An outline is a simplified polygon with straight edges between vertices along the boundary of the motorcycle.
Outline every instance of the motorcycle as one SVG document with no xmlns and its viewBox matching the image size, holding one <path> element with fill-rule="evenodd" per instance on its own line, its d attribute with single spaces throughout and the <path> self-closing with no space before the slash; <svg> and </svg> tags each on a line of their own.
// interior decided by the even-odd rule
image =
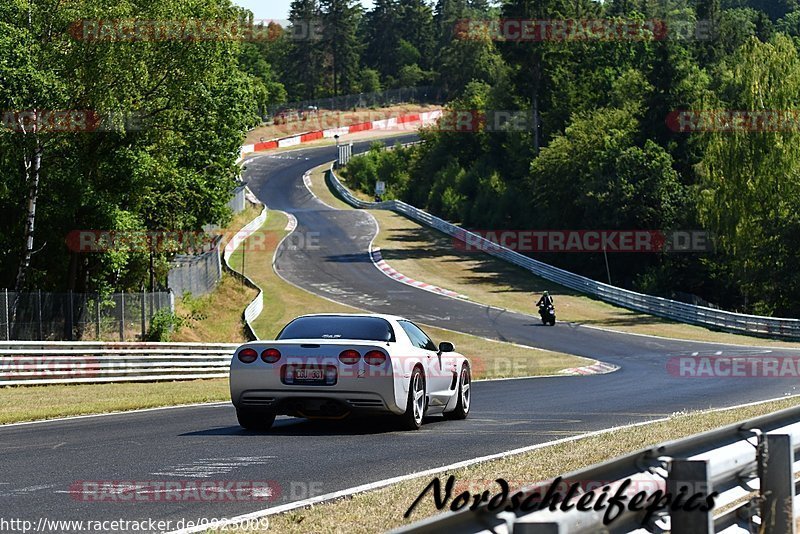
<svg viewBox="0 0 800 534">
<path fill-rule="evenodd" d="M 541 305 L 539 310 L 542 321 L 543 324 L 553 326 L 556 324 L 556 315 L 554 305 L 550 304 L 551 305 Z"/>
</svg>

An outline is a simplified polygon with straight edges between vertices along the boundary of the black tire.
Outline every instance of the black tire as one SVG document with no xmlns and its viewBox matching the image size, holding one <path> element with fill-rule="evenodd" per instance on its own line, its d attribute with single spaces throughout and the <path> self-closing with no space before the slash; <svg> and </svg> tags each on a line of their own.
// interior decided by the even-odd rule
<svg viewBox="0 0 800 534">
<path fill-rule="evenodd" d="M 458 400 L 456 407 L 452 412 L 445 413 L 444 417 L 449 420 L 463 420 L 467 418 L 471 407 L 471 371 L 468 365 L 464 364 L 459 375 Z"/>
<path fill-rule="evenodd" d="M 398 417 L 398 425 L 401 430 L 418 430 L 422 426 L 426 405 L 426 388 L 425 379 L 422 371 L 419 367 L 415 367 L 410 378 L 406 412 Z"/>
<path fill-rule="evenodd" d="M 272 413 L 261 410 L 257 410 L 244 408 L 237 408 L 236 412 L 238 421 L 241 427 L 249 431 L 265 431 L 270 429 L 275 421 L 276 415 Z"/>
<path fill-rule="evenodd" d="M 556 322 L 555 318 L 554 320 L 553 318 L 550 322 L 550 326 L 555 326 Z"/>
</svg>

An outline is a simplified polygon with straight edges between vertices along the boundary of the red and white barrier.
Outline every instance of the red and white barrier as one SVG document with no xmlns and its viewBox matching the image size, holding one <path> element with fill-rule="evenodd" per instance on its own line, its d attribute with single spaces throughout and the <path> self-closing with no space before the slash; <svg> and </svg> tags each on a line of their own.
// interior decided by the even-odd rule
<svg viewBox="0 0 800 534">
<path fill-rule="evenodd" d="M 417 123 L 420 127 L 429 126 L 435 123 L 443 114 L 443 110 L 439 109 L 427 112 L 404 115 L 396 117 L 351 125 L 343 127 L 313 131 L 288 137 L 242 146 L 240 160 L 249 154 L 281 148 L 298 146 L 304 143 L 333 138 L 337 135 L 341 137 L 367 131 L 376 130 L 409 129 Z"/>
</svg>

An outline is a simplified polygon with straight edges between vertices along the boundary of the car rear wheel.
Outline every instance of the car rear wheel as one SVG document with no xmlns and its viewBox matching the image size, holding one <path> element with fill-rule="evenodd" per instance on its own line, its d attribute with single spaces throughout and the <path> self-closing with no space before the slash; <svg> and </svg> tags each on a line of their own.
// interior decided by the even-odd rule
<svg viewBox="0 0 800 534">
<path fill-rule="evenodd" d="M 237 408 L 236 412 L 238 421 L 241 427 L 250 431 L 265 431 L 271 428 L 276 417 L 275 413 L 266 412 L 262 410 L 258 410 L 243 408 Z"/>
<path fill-rule="evenodd" d="M 418 430 L 422 425 L 425 409 L 426 397 L 425 380 L 421 369 L 417 367 L 413 370 L 410 381 L 406 412 L 399 417 L 399 425 L 402 430 Z"/>
<path fill-rule="evenodd" d="M 470 410 L 471 400 L 471 372 L 468 366 L 464 363 L 459 377 L 458 400 L 456 407 L 452 412 L 448 412 L 444 414 L 445 418 L 453 420 L 462 420 L 467 418 Z"/>
</svg>

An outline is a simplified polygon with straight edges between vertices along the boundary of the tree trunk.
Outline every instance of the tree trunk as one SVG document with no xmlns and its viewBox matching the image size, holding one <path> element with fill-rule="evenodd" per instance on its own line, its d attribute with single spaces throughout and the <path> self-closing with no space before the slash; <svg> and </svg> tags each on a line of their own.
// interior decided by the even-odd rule
<svg viewBox="0 0 800 534">
<path fill-rule="evenodd" d="M 28 187 L 27 208 L 27 214 L 25 224 L 23 252 L 16 279 L 15 290 L 18 294 L 24 288 L 34 249 L 34 239 L 36 215 L 36 211 L 39 189 L 42 154 L 42 147 L 38 137 L 36 135 L 32 158 L 25 157 L 24 163 L 25 171 L 25 180 Z"/>
<path fill-rule="evenodd" d="M 540 107 L 539 96 L 541 81 L 541 66 L 540 59 L 537 54 L 534 61 L 532 76 L 532 92 L 531 101 L 532 107 L 534 153 L 537 157 L 540 152 Z"/>
</svg>

